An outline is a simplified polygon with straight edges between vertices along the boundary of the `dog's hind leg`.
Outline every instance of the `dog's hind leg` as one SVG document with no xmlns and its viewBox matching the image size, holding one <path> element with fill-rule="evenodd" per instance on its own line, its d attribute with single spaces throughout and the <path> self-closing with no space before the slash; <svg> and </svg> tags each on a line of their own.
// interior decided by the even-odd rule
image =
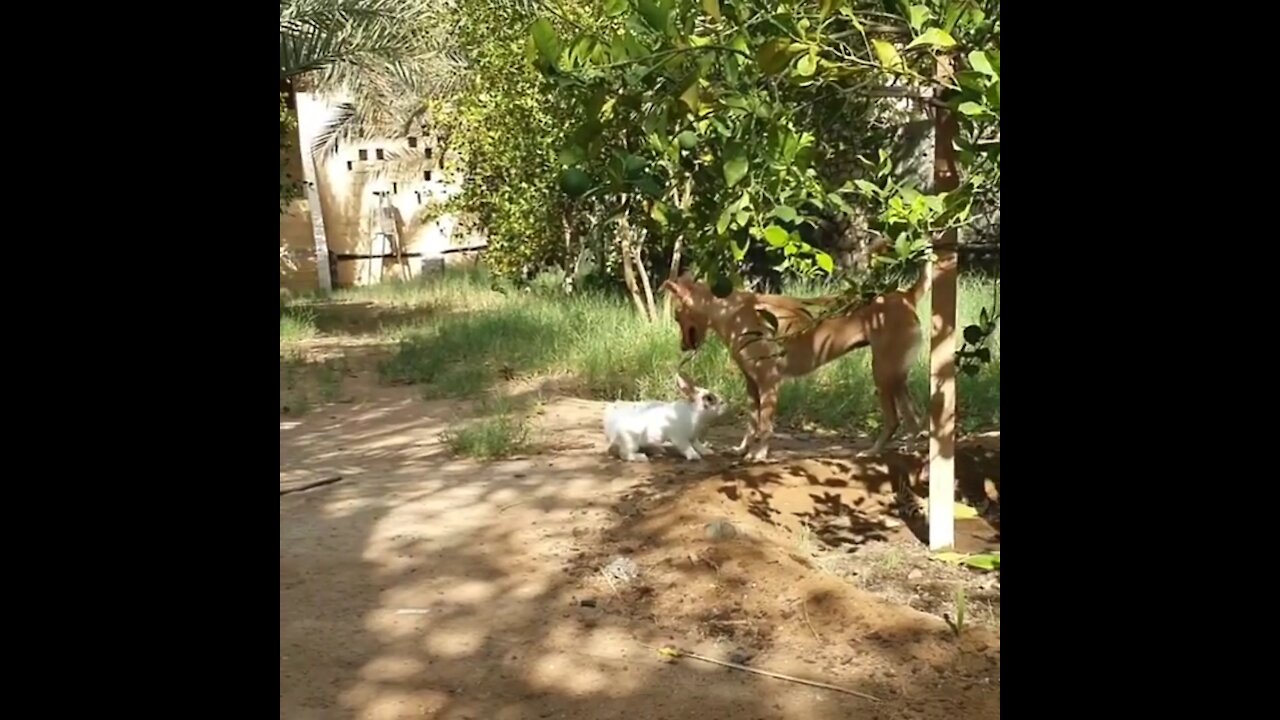
<svg viewBox="0 0 1280 720">
<path fill-rule="evenodd" d="M 899 387 L 898 400 L 898 410 L 904 421 L 908 435 L 908 443 L 927 433 L 928 427 L 922 423 L 920 413 L 913 399 L 907 380 L 913 359 L 918 357 L 922 336 L 921 330 L 917 327 L 902 358 L 902 364 L 904 379 Z"/>
<path fill-rule="evenodd" d="M 904 382 L 900 387 L 896 400 L 897 409 L 907 434 L 908 441 L 914 440 L 920 435 L 922 430 L 928 430 L 922 426 L 919 412 L 911 395 L 908 384 Z"/>
<path fill-rule="evenodd" d="M 899 425 L 899 417 L 897 407 L 897 388 L 891 385 L 887 387 L 877 382 L 877 393 L 880 403 L 884 424 L 881 431 L 870 448 L 859 453 L 860 456 L 876 455 L 883 451 L 884 447 L 896 431 Z"/>
<path fill-rule="evenodd" d="M 907 416 L 908 428 L 918 424 L 918 417 L 909 396 L 906 380 L 919 343 L 918 328 L 913 334 L 882 335 L 871 340 L 873 378 L 880 402 L 884 423 L 883 428 L 866 455 L 879 454 L 898 429 L 902 414 Z"/>
</svg>

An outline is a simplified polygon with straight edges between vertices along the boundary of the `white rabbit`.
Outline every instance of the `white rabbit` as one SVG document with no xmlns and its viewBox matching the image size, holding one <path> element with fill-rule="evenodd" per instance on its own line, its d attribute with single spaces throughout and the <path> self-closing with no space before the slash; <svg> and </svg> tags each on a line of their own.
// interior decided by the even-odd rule
<svg viewBox="0 0 1280 720">
<path fill-rule="evenodd" d="M 612 403 L 605 408 L 603 425 L 610 452 L 615 451 L 623 461 L 648 461 L 648 456 L 639 452 L 640 448 L 657 448 L 669 443 L 682 453 L 687 460 L 698 460 L 712 452 L 701 440 L 707 428 L 726 412 L 726 404 L 709 390 L 697 386 L 685 375 L 681 372 L 677 376 L 677 386 L 686 399 L 670 402 L 645 401 Z"/>
</svg>

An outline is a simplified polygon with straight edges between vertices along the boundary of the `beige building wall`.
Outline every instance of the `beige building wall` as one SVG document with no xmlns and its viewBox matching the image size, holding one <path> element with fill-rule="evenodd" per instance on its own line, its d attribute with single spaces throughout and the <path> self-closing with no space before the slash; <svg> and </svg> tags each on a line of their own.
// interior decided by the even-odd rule
<svg viewBox="0 0 1280 720">
<path fill-rule="evenodd" d="M 338 254 L 371 254 L 379 199 L 374 192 L 387 191 L 395 214 L 397 229 L 405 252 L 421 253 L 423 257 L 407 258 L 404 273 L 394 258 L 383 261 L 359 259 L 338 261 L 334 287 L 347 287 L 420 274 L 424 258 L 439 258 L 446 248 L 484 243 L 482 237 L 457 237 L 457 219 L 448 215 L 426 220 L 423 212 L 455 195 L 461 188 L 457 181 L 446 182 L 438 166 L 438 155 L 429 138 L 418 136 L 414 147 L 408 137 L 355 144 L 340 143 L 338 153 L 316 158 L 316 183 L 329 251 Z M 314 245 L 305 199 L 297 209 L 281 217 L 282 245 L 302 256 L 294 261 L 298 268 L 282 276 L 282 287 L 313 289 L 317 286 Z M 338 101 L 298 92 L 297 105 L 300 147 L 309 148 L 314 137 L 328 124 Z M 392 159 L 410 155 L 423 156 L 430 146 L 433 159 L 411 175 L 388 173 Z M 429 169 L 430 179 L 421 174 Z M 301 169 L 301 154 L 296 159 Z"/>
<path fill-rule="evenodd" d="M 315 263 L 314 240 L 308 203 L 305 195 L 290 203 L 280 216 L 281 278 L 281 288 L 295 294 L 314 292 L 320 286 Z M 305 176 L 296 135 L 292 146 L 288 151 L 288 172 L 292 177 L 300 179 Z"/>
</svg>

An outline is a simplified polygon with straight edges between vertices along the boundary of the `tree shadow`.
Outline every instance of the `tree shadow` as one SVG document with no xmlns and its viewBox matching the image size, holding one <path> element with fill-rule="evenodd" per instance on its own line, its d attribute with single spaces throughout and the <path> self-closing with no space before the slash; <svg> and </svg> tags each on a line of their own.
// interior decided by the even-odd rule
<svg viewBox="0 0 1280 720">
<path fill-rule="evenodd" d="M 730 500 L 742 504 L 751 516 L 793 532 L 810 533 L 825 546 L 853 551 L 867 542 L 885 540 L 900 522 L 922 543 L 928 543 L 928 521 L 923 515 L 890 518 L 894 489 L 903 485 L 921 500 L 928 498 L 928 470 L 924 451 L 906 452 L 889 451 L 874 459 L 853 457 L 843 458 L 826 457 L 832 449 L 811 448 L 807 454 L 819 457 L 728 469 L 717 491 Z M 988 497 L 985 482 L 990 481 L 999 493 L 999 451 L 988 444 L 963 442 L 958 449 L 956 468 L 956 500 L 984 512 L 981 518 L 957 520 L 957 535 L 963 537 L 965 547 L 999 542 L 998 500 Z"/>
<path fill-rule="evenodd" d="M 766 547 L 750 543 L 704 546 L 689 560 L 615 591 L 596 581 L 603 560 L 669 548 L 688 520 L 680 508 L 683 495 L 715 480 L 722 466 L 654 462 L 652 478 L 636 475 L 639 470 L 587 454 L 532 457 L 483 465 L 414 452 L 415 441 L 451 421 L 419 407 L 416 422 L 411 408 L 367 409 L 362 418 L 296 428 L 282 439 L 282 451 L 317 469 L 325 464 L 359 464 L 367 471 L 334 484 L 281 497 L 281 716 L 291 718 L 667 718 L 692 716 L 831 720 L 848 717 L 989 717 L 998 712 L 998 692 L 964 687 L 925 667 L 921 647 L 937 654 L 939 628 L 910 622 L 879 624 L 877 634 L 855 644 L 861 621 L 840 614 L 865 610 L 802 593 L 808 611 L 841 653 L 899 667 L 894 676 L 844 677 L 837 683 L 884 698 L 881 704 L 688 660 L 666 664 L 651 647 L 718 641 L 770 646 L 769 623 L 752 620 L 752 610 L 773 601 L 751 597 L 752 568 L 771 561 Z M 681 627 L 667 612 L 683 589 L 711 579 L 742 599 L 701 608 L 699 628 Z M 931 663 L 988 662 L 963 643 L 955 643 L 954 658 L 928 657 Z M 742 486 L 767 490 L 775 485 L 768 477 L 742 475 Z M 331 454 L 335 441 L 348 449 Z"/>
<path fill-rule="evenodd" d="M 341 336 L 360 336 L 381 335 L 394 328 L 418 324 L 433 318 L 442 311 L 433 305 L 387 305 L 364 301 L 323 301 L 309 304 L 309 308 L 314 311 L 314 321 L 318 330 L 326 335 Z"/>
</svg>

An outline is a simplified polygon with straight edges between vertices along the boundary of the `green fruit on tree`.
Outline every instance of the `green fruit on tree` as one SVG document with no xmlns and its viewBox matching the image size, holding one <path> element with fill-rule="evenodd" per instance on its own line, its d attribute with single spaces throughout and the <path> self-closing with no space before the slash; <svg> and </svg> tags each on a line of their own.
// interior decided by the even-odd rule
<svg viewBox="0 0 1280 720">
<path fill-rule="evenodd" d="M 580 197 L 590 189 L 593 183 L 591 177 L 585 172 L 579 168 L 574 167 L 566 169 L 561 175 L 560 180 L 560 188 L 568 195 L 575 198 Z"/>
</svg>

